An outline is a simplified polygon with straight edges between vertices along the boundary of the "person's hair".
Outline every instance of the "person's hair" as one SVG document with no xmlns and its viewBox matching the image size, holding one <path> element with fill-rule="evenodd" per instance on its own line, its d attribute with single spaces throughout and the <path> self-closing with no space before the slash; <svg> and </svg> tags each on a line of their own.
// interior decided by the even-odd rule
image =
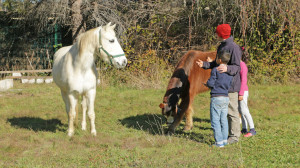
<svg viewBox="0 0 300 168">
<path fill-rule="evenodd" d="M 249 58 L 249 54 L 245 48 L 246 47 L 241 46 L 243 47 L 240 47 L 242 52 L 242 56 L 241 60 L 247 64 Z"/>
<path fill-rule="evenodd" d="M 228 51 L 220 51 L 218 54 L 218 59 L 221 59 L 222 63 L 226 64 L 230 61 L 231 55 Z"/>
</svg>

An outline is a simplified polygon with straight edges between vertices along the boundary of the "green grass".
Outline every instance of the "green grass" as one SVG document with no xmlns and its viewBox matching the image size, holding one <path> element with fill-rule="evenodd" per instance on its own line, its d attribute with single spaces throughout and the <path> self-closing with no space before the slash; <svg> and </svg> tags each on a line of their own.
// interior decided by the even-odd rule
<svg viewBox="0 0 300 168">
<path fill-rule="evenodd" d="M 242 137 L 239 143 L 227 146 L 221 149 L 212 148 L 211 145 L 214 141 L 209 118 L 209 93 L 198 95 L 194 104 L 195 113 L 193 130 L 189 132 L 182 132 L 184 122 L 180 125 L 173 136 L 162 135 L 164 119 L 158 106 L 161 102 L 165 89 L 149 89 L 143 90 L 125 87 L 98 87 L 95 105 L 97 136 L 93 138 L 89 131 L 85 132 L 81 130 L 81 113 L 79 113 L 75 134 L 72 138 L 67 137 L 67 117 L 59 89 L 53 84 L 27 85 L 15 83 L 14 89 L 0 93 L 0 167 L 148 167 L 257 167 L 300 167 L 299 159 L 300 135 L 300 110 L 299 106 L 300 96 L 300 84 L 280 85 L 250 85 L 249 107 L 254 120 L 258 135 L 250 138 Z"/>
</svg>

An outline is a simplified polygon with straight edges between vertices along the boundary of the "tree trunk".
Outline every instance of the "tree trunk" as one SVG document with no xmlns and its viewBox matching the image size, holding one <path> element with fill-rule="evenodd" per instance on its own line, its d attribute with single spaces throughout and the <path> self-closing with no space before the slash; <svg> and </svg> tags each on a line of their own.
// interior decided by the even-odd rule
<svg viewBox="0 0 300 168">
<path fill-rule="evenodd" d="M 76 40 L 76 37 L 80 34 L 85 31 L 85 25 L 82 14 L 81 13 L 81 8 L 82 0 L 70 0 L 71 12 L 71 16 L 72 22 L 71 26 L 72 32 L 72 38 L 73 44 Z"/>
</svg>

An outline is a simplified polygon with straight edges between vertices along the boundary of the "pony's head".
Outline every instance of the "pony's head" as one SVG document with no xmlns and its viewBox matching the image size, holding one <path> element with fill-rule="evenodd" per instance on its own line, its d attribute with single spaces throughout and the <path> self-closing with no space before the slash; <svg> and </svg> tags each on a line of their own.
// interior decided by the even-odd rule
<svg viewBox="0 0 300 168">
<path fill-rule="evenodd" d="M 180 99 L 180 94 L 183 86 L 183 82 L 186 75 L 183 69 L 178 69 L 173 73 L 172 77 L 169 82 L 166 93 L 165 94 L 163 100 L 163 104 L 162 102 L 159 106 L 162 110 L 162 115 L 164 115 L 167 119 L 167 124 L 171 124 L 174 122 L 179 111 L 179 109 L 177 106 Z"/>
<path fill-rule="evenodd" d="M 123 68 L 126 66 L 127 62 L 127 60 L 125 54 L 118 41 L 116 37 L 114 29 L 116 26 L 116 24 L 112 25 L 111 24 L 111 23 L 106 24 L 108 25 L 103 26 L 100 30 L 99 34 L 100 50 L 100 57 L 106 62 L 113 65 L 114 67 L 119 68 Z"/>
<path fill-rule="evenodd" d="M 164 115 L 165 116 L 167 120 L 167 124 L 168 126 L 172 124 L 175 120 L 175 118 L 177 114 L 178 113 L 180 112 L 179 107 L 178 109 L 177 105 L 172 106 L 172 105 L 167 104 L 169 103 L 162 103 L 158 106 L 162 109 L 162 115 Z"/>
</svg>

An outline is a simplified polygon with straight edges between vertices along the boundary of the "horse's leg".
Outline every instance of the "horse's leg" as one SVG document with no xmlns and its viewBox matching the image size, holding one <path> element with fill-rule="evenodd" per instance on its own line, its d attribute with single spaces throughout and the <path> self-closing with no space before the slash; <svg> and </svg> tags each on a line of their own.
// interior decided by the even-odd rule
<svg viewBox="0 0 300 168">
<path fill-rule="evenodd" d="M 170 125 L 168 129 L 168 133 L 172 133 L 171 134 L 175 132 L 176 127 L 179 125 L 183 118 L 186 111 L 188 107 L 184 102 L 187 102 L 183 100 L 182 101 L 180 105 L 181 111 L 176 117 L 174 122 Z"/>
<path fill-rule="evenodd" d="M 185 116 L 186 114 L 186 120 L 185 124 L 184 131 L 188 131 L 192 129 L 193 127 L 193 115 L 194 113 L 192 105 L 191 104 L 187 110 Z"/>
<path fill-rule="evenodd" d="M 69 121 L 68 136 L 70 136 L 71 137 L 74 133 L 74 120 L 76 116 L 76 106 L 78 99 L 77 100 L 78 96 L 77 97 L 74 93 L 70 93 L 68 96 L 69 104 L 70 102 L 69 117 Z"/>
<path fill-rule="evenodd" d="M 84 130 L 85 132 L 86 128 L 86 118 L 87 104 L 87 100 L 85 95 L 83 95 L 82 98 L 82 103 L 81 101 L 83 115 L 82 120 L 82 130 Z"/>
<path fill-rule="evenodd" d="M 94 103 L 96 94 L 96 88 L 89 90 L 86 94 L 88 111 L 88 115 L 90 119 L 91 125 L 91 134 L 95 136 L 96 136 L 95 121 Z"/>
<path fill-rule="evenodd" d="M 191 101 L 191 98 L 187 96 L 187 97 L 182 98 L 182 100 L 179 107 L 181 108 L 181 112 L 176 116 L 175 120 L 171 126 L 169 126 L 168 132 L 173 133 L 174 133 L 176 128 L 180 123 L 185 115 L 186 115 L 188 124 L 186 123 L 184 130 L 186 130 L 186 127 L 190 129 L 193 127 L 193 120 L 192 122 L 193 111 L 192 106 L 189 106 L 192 104 L 193 98 Z"/>
<path fill-rule="evenodd" d="M 190 94 L 188 105 L 188 107 L 186 113 L 185 112 L 186 120 L 184 130 L 184 131 L 188 131 L 192 129 L 193 127 L 193 117 L 194 111 L 192 106 L 194 99 L 195 95 L 194 94 Z"/>
<path fill-rule="evenodd" d="M 64 103 L 65 103 L 65 107 L 68 118 L 68 123 L 69 121 L 69 108 L 70 110 L 69 100 L 66 92 L 63 92 L 61 89 L 61 93 Z"/>
<path fill-rule="evenodd" d="M 175 121 L 170 125 L 168 129 L 168 133 L 172 133 L 171 134 L 175 132 L 176 127 L 179 125 L 182 120 L 184 116 L 184 110 L 185 110 L 187 109 L 182 109 L 182 110 L 179 114 L 178 116 L 177 114 Z"/>
</svg>

